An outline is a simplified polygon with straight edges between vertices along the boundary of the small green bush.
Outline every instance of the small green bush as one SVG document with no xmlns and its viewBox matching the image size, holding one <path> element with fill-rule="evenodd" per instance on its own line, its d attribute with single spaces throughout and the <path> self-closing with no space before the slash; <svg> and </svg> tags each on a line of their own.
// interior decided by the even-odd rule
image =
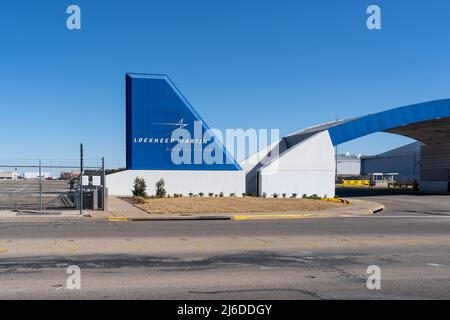
<svg viewBox="0 0 450 320">
<path fill-rule="evenodd" d="M 134 181 L 134 184 L 132 192 L 134 197 L 140 197 L 147 198 L 147 194 L 146 189 L 147 187 L 144 179 L 142 178 L 136 177 Z"/>
<path fill-rule="evenodd" d="M 156 184 L 156 197 L 159 198 L 164 198 L 166 196 L 165 183 L 164 179 L 160 179 Z"/>
<path fill-rule="evenodd" d="M 198 197 L 204 197 L 204 193 L 202 192 L 201 191 L 198 195 L 200 196 Z"/>
<path fill-rule="evenodd" d="M 209 197 L 213 197 L 214 195 L 214 193 L 209 193 L 209 195 L 208 193 Z"/>
<path fill-rule="evenodd" d="M 273 198 L 278 198 L 279 194 L 278 196 L 278 193 L 273 193 Z"/>
<path fill-rule="evenodd" d="M 307 196 L 306 194 L 304 195 L 303 196 L 304 199 L 321 200 L 322 198 L 320 197 L 316 194 L 314 194 L 310 196 Z"/>
<path fill-rule="evenodd" d="M 222 192 L 220 192 L 219 197 L 224 197 L 224 193 Z"/>
</svg>

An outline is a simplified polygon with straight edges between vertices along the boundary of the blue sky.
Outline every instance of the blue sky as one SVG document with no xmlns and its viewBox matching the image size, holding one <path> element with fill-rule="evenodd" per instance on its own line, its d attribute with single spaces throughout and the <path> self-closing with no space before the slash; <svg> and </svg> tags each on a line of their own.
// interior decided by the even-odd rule
<svg viewBox="0 0 450 320">
<path fill-rule="evenodd" d="M 408 104 L 450 97 L 450 24 L 449 20 L 450 2 L 446 0 L 416 1 L 370 1 L 348 0 L 337 1 L 193 0 L 134 0 L 122 1 L 90 0 L 56 1 L 52 0 L 28 1 L 15 0 L 2 3 L 0 14 L 0 102 L 2 123 L 0 127 L 1 159 L 75 159 L 78 155 L 78 142 L 84 142 L 88 158 L 106 157 L 108 167 L 124 166 L 125 160 L 125 90 L 124 77 L 126 72 L 167 73 L 212 128 L 278 128 L 285 134 L 323 122 L 370 113 Z M 340 151 L 369 154 L 378 153 L 409 142 L 407 138 L 386 134 L 377 134 L 340 146 Z M 69 31 L 66 27 L 66 7 L 75 3 L 82 8 L 82 31 Z M 378 4 L 382 10 L 382 30 L 372 32 L 366 28 L 366 9 L 369 4 Z"/>
</svg>

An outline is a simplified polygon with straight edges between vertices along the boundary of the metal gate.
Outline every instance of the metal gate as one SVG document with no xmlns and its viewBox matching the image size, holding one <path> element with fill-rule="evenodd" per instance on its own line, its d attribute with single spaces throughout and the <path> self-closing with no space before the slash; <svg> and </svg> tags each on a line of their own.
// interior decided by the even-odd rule
<svg viewBox="0 0 450 320">
<path fill-rule="evenodd" d="M 75 160 L 12 160 L 0 162 L 0 210 L 41 210 L 81 210 L 81 204 L 83 209 L 98 210 L 106 210 L 106 202 L 105 173 L 104 159 L 96 160 L 83 160 L 82 162 L 79 159 Z"/>
</svg>

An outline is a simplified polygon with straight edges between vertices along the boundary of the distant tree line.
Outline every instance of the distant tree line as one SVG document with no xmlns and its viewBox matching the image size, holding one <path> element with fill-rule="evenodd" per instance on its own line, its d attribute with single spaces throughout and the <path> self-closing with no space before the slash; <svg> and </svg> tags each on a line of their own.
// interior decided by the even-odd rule
<svg viewBox="0 0 450 320">
<path fill-rule="evenodd" d="M 117 168 L 115 169 L 107 169 L 105 170 L 105 174 L 108 175 L 124 171 L 128 170 L 125 168 Z"/>
</svg>

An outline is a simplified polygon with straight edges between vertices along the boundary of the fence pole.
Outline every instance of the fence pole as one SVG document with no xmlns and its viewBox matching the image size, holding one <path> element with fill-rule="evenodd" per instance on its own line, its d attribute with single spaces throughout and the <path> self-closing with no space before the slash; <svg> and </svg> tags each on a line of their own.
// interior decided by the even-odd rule
<svg viewBox="0 0 450 320">
<path fill-rule="evenodd" d="M 79 180 L 80 194 L 80 215 L 84 214 L 83 213 L 83 174 L 83 144 L 80 144 L 80 176 Z"/>
<path fill-rule="evenodd" d="M 40 203 L 39 210 L 41 211 L 43 210 L 42 193 L 42 173 L 41 164 L 41 160 L 39 160 L 39 198 Z"/>
<path fill-rule="evenodd" d="M 102 157 L 102 211 L 106 211 L 105 200 L 106 202 L 106 182 L 105 165 L 105 159 L 106 158 Z"/>
</svg>

